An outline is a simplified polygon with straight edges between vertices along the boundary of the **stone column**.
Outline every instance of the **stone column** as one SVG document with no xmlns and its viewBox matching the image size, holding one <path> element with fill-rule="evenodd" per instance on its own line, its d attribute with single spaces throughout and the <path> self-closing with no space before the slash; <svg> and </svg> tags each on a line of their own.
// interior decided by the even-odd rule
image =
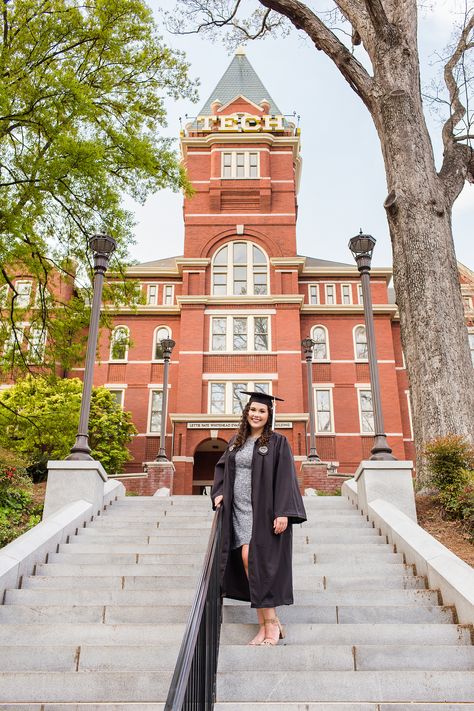
<svg viewBox="0 0 474 711">
<path fill-rule="evenodd" d="M 171 496 L 173 493 L 173 488 L 175 467 L 173 463 L 168 461 L 164 462 L 153 461 L 145 463 L 145 465 L 147 472 L 147 479 L 146 488 L 150 495 L 167 496 Z"/>
</svg>

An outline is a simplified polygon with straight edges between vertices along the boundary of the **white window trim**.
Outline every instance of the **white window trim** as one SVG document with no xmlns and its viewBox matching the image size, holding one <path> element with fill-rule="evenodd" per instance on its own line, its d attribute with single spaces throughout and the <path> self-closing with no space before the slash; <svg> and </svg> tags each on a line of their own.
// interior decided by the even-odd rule
<svg viewBox="0 0 474 711">
<path fill-rule="evenodd" d="M 27 304 L 23 306 L 19 303 L 19 299 L 24 295 L 20 294 L 16 295 L 15 304 L 19 308 L 23 308 L 25 309 L 29 307 L 31 303 L 33 288 L 33 281 L 25 279 L 20 279 L 15 281 L 15 289 L 17 292 L 20 285 L 24 284 L 28 284 L 30 287 Z"/>
<path fill-rule="evenodd" d="M 269 394 L 272 395 L 272 382 L 266 378 L 255 378 L 251 381 L 244 377 L 240 379 L 236 376 L 231 379 L 215 378 L 207 382 L 208 388 L 208 397 L 207 414 L 219 414 L 223 416 L 230 416 L 235 414 L 232 412 L 233 396 L 233 383 L 242 381 L 247 383 L 246 389 L 252 392 L 255 388 L 255 383 L 267 383 L 269 387 Z M 213 384 L 220 384 L 225 386 L 224 401 L 224 413 L 213 413 L 211 410 L 211 392 Z"/>
<path fill-rule="evenodd" d="M 353 303 L 352 285 L 349 283 L 341 283 L 340 285 L 341 299 L 341 303 L 342 305 L 352 305 Z M 349 300 L 348 304 L 344 303 L 344 295 L 343 291 L 344 287 L 348 287 L 349 291 Z"/>
<path fill-rule="evenodd" d="M 251 149 L 240 150 L 238 149 L 228 150 L 226 149 L 221 151 L 221 180 L 260 180 L 260 151 Z M 237 154 L 244 154 L 244 176 L 240 177 L 237 177 Z M 257 175 L 250 177 L 250 153 L 257 155 Z M 231 176 L 227 177 L 224 176 L 224 156 L 229 154 L 231 155 Z"/>
<path fill-rule="evenodd" d="M 357 392 L 357 396 L 359 419 L 359 428 L 361 436 L 374 436 L 375 432 L 375 415 L 373 409 L 372 410 L 374 418 L 374 431 L 370 432 L 363 431 L 362 426 L 362 418 L 361 399 L 360 395 L 361 391 L 369 391 L 372 393 L 370 384 L 356 384 L 355 387 Z M 373 393 L 372 395 L 372 407 L 373 405 Z"/>
<path fill-rule="evenodd" d="M 252 285 L 252 292 L 248 293 L 244 296 L 267 297 L 271 294 L 270 287 L 270 271 L 269 258 L 267 253 L 261 246 L 250 240 L 240 239 L 235 239 L 226 243 L 217 249 L 212 258 L 211 277 L 211 285 L 210 287 L 211 295 L 220 296 L 240 296 L 233 293 L 234 277 L 234 265 L 231 255 L 233 251 L 233 243 L 240 243 L 246 244 L 247 250 L 247 285 Z M 254 265 L 252 259 L 249 259 L 249 256 L 253 256 L 253 248 L 254 246 L 262 252 L 265 258 L 267 283 L 267 294 L 255 294 L 253 290 Z M 215 258 L 220 251 L 227 246 L 228 248 L 227 256 L 228 255 L 226 268 L 227 272 L 226 295 L 214 294 L 214 286 Z"/>
<path fill-rule="evenodd" d="M 317 283 L 309 283 L 308 286 L 308 304 L 311 305 L 319 305 L 321 304 L 320 299 L 320 295 L 319 284 Z M 311 301 L 311 291 L 312 287 L 316 289 L 317 297 L 317 301 L 318 302 L 314 303 Z"/>
<path fill-rule="evenodd" d="M 363 305 L 363 298 L 362 289 L 362 285 L 359 281 L 357 284 L 357 302 L 359 305 Z"/>
<path fill-rule="evenodd" d="M 324 283 L 325 301 L 325 305 L 332 306 L 337 304 L 336 284 L 334 283 L 326 283 L 325 285 Z M 332 286 L 333 292 L 333 298 L 334 300 L 332 304 L 328 302 L 328 288 Z"/>
<path fill-rule="evenodd" d="M 474 338 L 474 328 L 472 327 L 468 327 L 468 340 L 470 335 L 471 336 Z M 473 368 L 474 366 L 474 362 L 473 353 L 470 347 L 470 343 L 469 346 L 472 362 L 473 360 Z"/>
<path fill-rule="evenodd" d="M 174 298 L 175 284 L 166 283 L 164 285 L 163 283 L 162 298 L 162 304 L 166 306 L 173 306 L 174 302 Z M 167 288 L 171 288 L 171 301 L 168 305 L 166 302 L 166 290 Z"/>
<path fill-rule="evenodd" d="M 357 329 L 362 327 L 366 332 L 366 328 L 365 324 L 358 324 L 353 327 L 352 336 L 353 334 L 353 345 L 354 363 L 368 363 L 368 349 L 367 352 L 367 358 L 363 359 L 364 358 L 358 358 L 357 355 L 356 332 Z M 367 332 L 366 337 L 367 339 Z"/>
<path fill-rule="evenodd" d="M 334 415 L 333 398 L 333 386 L 325 386 L 319 383 L 313 386 L 314 414 L 315 412 L 315 428 L 316 434 L 323 436 L 326 435 L 334 435 L 335 433 Z M 318 414 L 317 405 L 317 397 L 316 395 L 317 391 L 329 391 L 330 417 L 330 422 L 331 426 L 330 431 L 319 431 L 318 428 L 317 412 Z"/>
<path fill-rule="evenodd" d="M 3 308 L 6 304 L 8 297 L 9 292 L 9 288 L 10 288 L 8 284 L 3 284 L 5 285 L 0 286 L 0 308 Z"/>
<path fill-rule="evenodd" d="M 407 399 L 407 405 L 409 421 L 410 431 L 410 437 L 411 441 L 414 441 L 413 423 L 412 412 L 411 400 L 410 396 L 410 392 L 409 390 L 405 390 L 405 394 Z"/>
<path fill-rule="evenodd" d="M 311 337 L 314 341 L 313 335 L 316 328 L 320 328 L 324 330 L 326 335 L 326 347 L 327 357 L 324 359 L 316 359 L 314 356 L 314 348 L 313 351 L 313 363 L 330 363 L 330 349 L 328 329 L 324 325 L 320 324 L 315 324 L 311 329 Z"/>
<path fill-rule="evenodd" d="M 157 431 L 151 431 L 151 420 L 152 406 L 153 392 L 161 392 L 163 395 L 163 385 L 158 384 L 154 384 L 151 386 L 149 386 L 149 396 L 147 418 L 146 431 L 146 435 L 153 436 L 160 436 L 161 430 L 161 422 L 160 425 L 160 429 Z M 167 399 L 167 410 L 164 414 L 166 422 L 168 409 L 169 401 L 169 396 Z M 170 386 L 168 386 L 168 391 L 169 393 Z"/>
<path fill-rule="evenodd" d="M 158 302 L 158 284 L 148 284 L 147 287 L 147 305 L 150 306 L 156 306 Z M 150 302 L 150 292 L 151 288 L 155 288 L 155 293 L 154 302 Z"/>
<path fill-rule="evenodd" d="M 32 351 L 34 345 L 32 340 L 30 337 L 33 332 L 38 332 L 43 335 L 41 346 L 42 348 L 41 356 L 38 360 L 34 356 L 31 361 L 28 360 L 29 363 L 34 364 L 40 364 L 44 363 L 46 352 L 47 339 L 48 335 L 47 329 L 43 329 L 35 327 L 30 326 L 29 333 L 27 337 L 27 353 L 33 356 L 33 349 Z"/>
<path fill-rule="evenodd" d="M 155 350 L 157 334 L 160 329 L 166 329 L 168 332 L 168 338 L 172 338 L 172 333 L 171 329 L 168 325 L 162 324 L 157 326 L 154 330 L 153 335 L 152 347 L 151 362 L 154 363 L 162 363 L 165 361 L 162 359 L 155 358 Z"/>
<path fill-rule="evenodd" d="M 111 335 L 109 354 L 109 363 L 124 363 L 128 362 L 129 347 L 130 333 L 130 328 L 124 324 L 119 324 L 113 327 Z M 113 344 L 114 344 L 113 335 L 119 329 L 123 329 L 127 331 L 127 341 L 125 355 L 124 359 L 116 359 L 112 358 Z"/>
<path fill-rule="evenodd" d="M 25 331 L 28 326 L 28 322 L 21 322 L 15 324 L 15 331 L 18 335 L 18 339 L 14 341 L 11 338 L 13 334 L 13 328 L 11 324 L 7 324 L 7 336 L 4 342 L 3 347 L 3 356 L 10 352 L 13 348 L 22 346 L 25 339 Z M 7 343 L 11 347 L 7 349 Z"/>
<path fill-rule="evenodd" d="M 210 318 L 209 341 L 209 352 L 214 355 L 225 354 L 269 354 L 271 350 L 271 317 L 265 314 L 259 315 L 251 315 L 234 313 L 232 316 L 214 316 Z M 247 319 L 247 330 L 248 348 L 245 350 L 233 350 L 233 324 L 231 320 L 235 318 L 243 318 Z M 225 350 L 213 350 L 212 346 L 213 328 L 213 319 L 226 319 L 226 346 Z M 268 323 L 267 336 L 267 342 L 268 348 L 265 350 L 255 350 L 254 327 L 255 318 L 266 318 Z"/>
<path fill-rule="evenodd" d="M 120 392 L 121 394 L 121 400 L 120 405 L 122 410 L 124 410 L 125 396 L 126 386 L 114 386 L 111 384 L 106 386 L 105 386 L 107 390 L 115 392 Z"/>
</svg>

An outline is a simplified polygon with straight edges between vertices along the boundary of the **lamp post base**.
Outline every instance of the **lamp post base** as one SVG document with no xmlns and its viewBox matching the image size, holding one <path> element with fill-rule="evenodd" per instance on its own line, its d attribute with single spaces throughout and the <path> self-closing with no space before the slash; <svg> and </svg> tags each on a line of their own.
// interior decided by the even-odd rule
<svg viewBox="0 0 474 711">
<path fill-rule="evenodd" d="M 396 457 L 392 455 L 392 450 L 389 446 L 387 442 L 385 434 L 374 435 L 374 445 L 371 451 L 371 455 L 369 459 L 376 461 L 396 461 Z"/>
<path fill-rule="evenodd" d="M 88 443 L 88 435 L 77 435 L 75 443 L 71 450 L 70 454 L 66 458 L 67 461 L 94 461 L 91 455 L 91 449 Z"/>
<path fill-rule="evenodd" d="M 161 447 L 156 457 L 156 462 L 168 463 L 169 461 L 168 457 L 167 457 L 164 449 L 162 448 Z"/>
</svg>

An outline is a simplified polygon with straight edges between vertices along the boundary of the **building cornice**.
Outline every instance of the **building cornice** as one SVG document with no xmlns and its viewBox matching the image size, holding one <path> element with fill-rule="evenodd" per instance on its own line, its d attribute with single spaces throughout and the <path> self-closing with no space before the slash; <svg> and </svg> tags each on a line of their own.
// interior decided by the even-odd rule
<svg viewBox="0 0 474 711">
<path fill-rule="evenodd" d="M 174 423 L 183 422 L 217 422 L 235 422 L 237 428 L 241 419 L 241 415 L 225 414 L 188 413 L 170 413 L 169 416 L 170 420 Z M 308 413 L 280 413 L 275 425 L 278 427 L 278 421 L 308 421 Z"/>
<path fill-rule="evenodd" d="M 323 314 L 327 315 L 346 314 L 359 314 L 363 316 L 364 312 L 363 305 L 356 304 L 346 305 L 337 304 L 331 305 L 326 304 L 312 305 L 304 304 L 301 309 L 302 313 L 307 314 Z M 394 304 L 373 304 L 373 312 L 376 314 L 389 314 L 393 316 L 398 315 L 398 307 Z"/>
<path fill-rule="evenodd" d="M 322 276 L 358 278 L 359 277 L 359 273 L 356 267 L 322 267 L 310 266 L 304 265 L 300 273 L 304 276 L 311 277 Z M 387 283 L 390 281 L 393 275 L 391 268 L 376 267 L 370 270 L 371 277 L 384 277 Z"/>
<path fill-rule="evenodd" d="M 198 296 L 177 296 L 176 299 L 179 305 L 195 304 L 206 305 L 228 305 L 232 304 L 243 305 L 253 305 L 255 306 L 273 304 L 295 304 L 302 305 L 304 300 L 304 295 L 269 295 L 256 298 L 255 296 L 221 296 L 202 295 Z"/>
</svg>

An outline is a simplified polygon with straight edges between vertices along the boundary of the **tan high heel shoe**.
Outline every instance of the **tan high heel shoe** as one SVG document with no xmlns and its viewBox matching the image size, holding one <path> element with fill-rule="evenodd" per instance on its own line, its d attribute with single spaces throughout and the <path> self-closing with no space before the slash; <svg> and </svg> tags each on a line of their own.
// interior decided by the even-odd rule
<svg viewBox="0 0 474 711">
<path fill-rule="evenodd" d="M 259 631 L 258 631 L 256 636 L 247 644 L 250 646 L 259 646 L 263 643 L 260 641 L 255 641 L 259 635 L 262 629 L 264 630 L 266 624 L 262 623 L 260 624 L 259 625 Z M 264 634 L 264 639 L 265 637 L 265 632 Z"/>
<path fill-rule="evenodd" d="M 278 626 L 279 631 L 279 635 L 277 639 L 273 637 L 267 635 L 267 628 L 265 632 L 266 636 L 260 646 L 276 646 L 280 639 L 284 639 L 286 635 L 284 628 L 281 624 L 279 619 L 276 616 L 275 618 L 267 619 L 265 621 L 265 627 L 270 624 Z"/>
</svg>

